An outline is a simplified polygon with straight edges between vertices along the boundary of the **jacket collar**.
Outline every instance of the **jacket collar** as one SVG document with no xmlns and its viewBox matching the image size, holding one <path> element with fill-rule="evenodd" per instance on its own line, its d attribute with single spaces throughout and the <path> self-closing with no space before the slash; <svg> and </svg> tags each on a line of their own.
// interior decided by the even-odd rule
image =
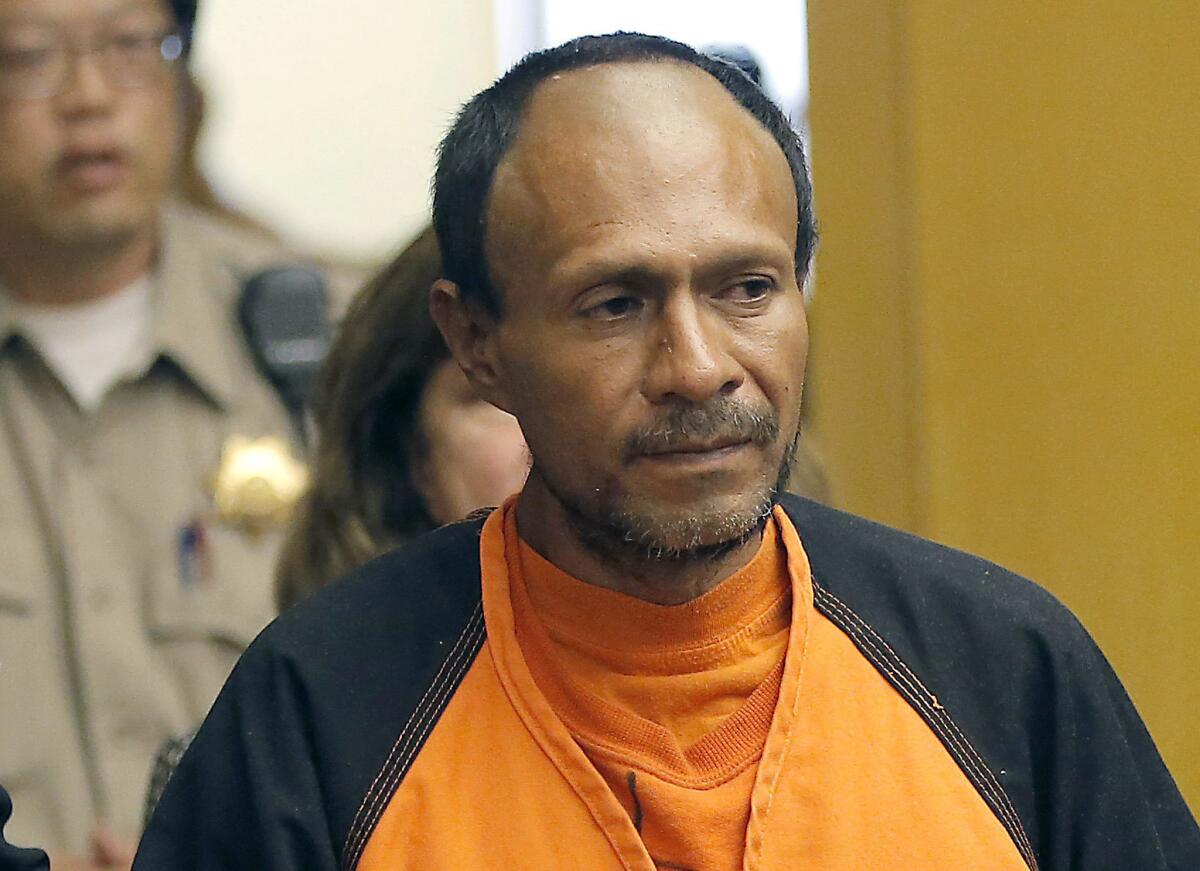
<svg viewBox="0 0 1200 871">
<path fill-rule="evenodd" d="M 212 259 L 203 245 L 204 232 L 181 211 L 169 206 L 163 210 L 160 252 L 154 282 L 151 336 L 152 361 L 160 357 L 167 357 L 202 391 L 219 406 L 228 409 L 239 391 L 235 366 L 246 353 L 239 345 L 240 332 L 235 323 L 233 311 L 234 300 L 224 298 L 236 292 L 239 278 L 228 265 Z"/>
</svg>

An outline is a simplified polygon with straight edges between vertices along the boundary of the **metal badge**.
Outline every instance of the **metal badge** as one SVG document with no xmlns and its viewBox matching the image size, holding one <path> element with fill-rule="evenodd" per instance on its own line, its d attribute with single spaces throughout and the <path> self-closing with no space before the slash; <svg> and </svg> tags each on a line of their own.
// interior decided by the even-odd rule
<svg viewBox="0 0 1200 871">
<path fill-rule="evenodd" d="M 308 474 L 306 466 L 294 457 L 288 442 L 276 436 L 265 436 L 255 439 L 234 435 L 229 438 L 223 447 L 219 467 L 213 482 L 213 492 L 217 513 L 223 523 L 256 535 L 274 528 L 280 528 L 287 523 L 298 499 L 307 486 Z"/>
</svg>

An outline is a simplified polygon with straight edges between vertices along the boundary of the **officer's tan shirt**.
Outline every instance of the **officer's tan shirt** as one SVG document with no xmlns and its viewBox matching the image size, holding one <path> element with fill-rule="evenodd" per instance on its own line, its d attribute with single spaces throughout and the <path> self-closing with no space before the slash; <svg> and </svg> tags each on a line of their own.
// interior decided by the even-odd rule
<svg viewBox="0 0 1200 871">
<path fill-rule="evenodd" d="M 198 726 L 241 650 L 272 615 L 271 579 L 280 532 L 251 535 L 216 518 L 210 484 L 226 442 L 234 435 L 293 437 L 288 417 L 273 390 L 257 373 L 236 320 L 236 295 L 245 277 L 267 266 L 289 261 L 274 245 L 181 208 L 169 207 L 163 217 L 163 244 L 153 281 L 152 352 L 141 373 L 114 386 L 93 413 L 83 413 L 22 334 L 0 287 L 0 780 L 12 794 L 16 810 L 8 832 L 12 840 L 83 853 L 90 829 L 100 820 L 122 837 L 137 837 L 151 760 L 162 740 Z"/>
</svg>

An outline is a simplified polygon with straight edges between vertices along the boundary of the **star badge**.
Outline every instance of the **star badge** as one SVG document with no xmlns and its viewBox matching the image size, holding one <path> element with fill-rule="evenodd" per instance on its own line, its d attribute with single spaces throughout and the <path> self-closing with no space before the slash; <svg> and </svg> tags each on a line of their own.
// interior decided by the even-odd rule
<svg viewBox="0 0 1200 871">
<path fill-rule="evenodd" d="M 276 436 L 265 436 L 253 439 L 235 434 L 226 441 L 213 483 L 213 494 L 218 515 L 222 522 L 253 534 L 260 534 L 272 528 L 280 528 L 288 522 L 295 505 L 308 483 L 307 467 L 294 456 L 288 442 Z"/>
</svg>

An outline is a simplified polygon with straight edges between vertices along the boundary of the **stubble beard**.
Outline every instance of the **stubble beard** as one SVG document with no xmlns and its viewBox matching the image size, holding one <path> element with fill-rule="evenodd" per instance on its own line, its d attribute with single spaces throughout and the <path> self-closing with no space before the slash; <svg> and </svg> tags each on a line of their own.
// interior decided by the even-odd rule
<svg viewBox="0 0 1200 871">
<path fill-rule="evenodd" d="M 800 435 L 797 427 L 786 444 L 774 481 L 763 487 L 748 503 L 728 508 L 686 513 L 677 517 L 665 517 L 650 506 L 639 506 L 637 497 L 595 490 L 582 497 L 563 488 L 534 463 L 534 471 L 563 508 L 578 540 L 603 559 L 621 564 L 653 563 L 678 565 L 717 561 L 760 536 L 790 477 Z M 655 429 L 636 434 L 630 440 L 629 453 L 636 453 L 653 444 L 668 445 L 674 440 L 711 433 L 722 427 L 740 427 L 755 445 L 776 444 L 780 436 L 778 416 L 772 411 L 749 410 L 727 404 L 715 411 L 701 409 L 694 412 L 686 410 Z"/>
</svg>

